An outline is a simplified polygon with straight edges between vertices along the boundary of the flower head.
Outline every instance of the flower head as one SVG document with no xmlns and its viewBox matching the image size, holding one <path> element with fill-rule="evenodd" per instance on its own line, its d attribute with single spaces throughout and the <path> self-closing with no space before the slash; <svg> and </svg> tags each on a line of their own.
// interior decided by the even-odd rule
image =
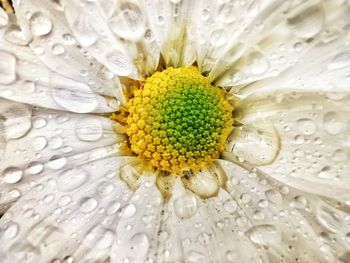
<svg viewBox="0 0 350 263">
<path fill-rule="evenodd" d="M 77 262 L 289 262 L 348 262 L 350 246 L 349 117 L 349 43 L 350 5 L 346 0 L 285 1 L 231 0 L 210 1 L 202 0 L 100 0 L 65 0 L 57 1 L 13 0 L 15 14 L 8 14 L 0 8 L 0 252 L 2 262 L 60 263 Z"/>
</svg>

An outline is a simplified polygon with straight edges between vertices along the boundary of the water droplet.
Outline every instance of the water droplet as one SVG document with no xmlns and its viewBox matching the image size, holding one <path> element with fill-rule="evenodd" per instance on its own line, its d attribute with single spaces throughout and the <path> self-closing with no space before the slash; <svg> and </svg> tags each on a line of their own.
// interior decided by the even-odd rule
<svg viewBox="0 0 350 263">
<path fill-rule="evenodd" d="M 35 137 L 32 141 L 32 146 L 34 151 L 40 151 L 44 149 L 47 145 L 47 140 L 46 138 L 42 136 L 37 136 L 39 137 Z"/>
<path fill-rule="evenodd" d="M 302 118 L 297 121 L 297 125 L 300 132 L 306 135 L 312 135 L 316 130 L 316 126 L 315 122 L 311 119 L 307 118 Z"/>
<path fill-rule="evenodd" d="M 0 51 L 0 84 L 4 84 L 7 85 L 15 81 L 16 79 L 16 60 L 15 56 L 9 53 L 4 51 Z"/>
<path fill-rule="evenodd" d="M 350 51 L 346 50 L 348 51 L 343 51 L 337 54 L 331 61 L 328 66 L 328 69 L 333 70 L 341 68 L 350 66 Z"/>
<path fill-rule="evenodd" d="M 270 67 L 270 64 L 266 57 L 265 57 L 259 52 L 254 52 L 249 55 L 248 60 L 250 63 L 250 72 L 254 75 L 259 75 L 264 73 L 267 72 Z"/>
<path fill-rule="evenodd" d="M 325 166 L 325 168 L 324 166 L 318 174 L 318 178 L 319 177 L 323 179 L 331 179 L 335 177 L 336 175 L 333 170 L 332 170 L 330 166 Z"/>
<path fill-rule="evenodd" d="M 126 39 L 135 41 L 142 38 L 146 29 L 145 26 L 145 18 L 140 7 L 133 3 L 129 2 L 125 2 L 120 5 L 120 11 L 112 18 L 110 22 L 110 26 L 113 32 L 119 36 Z"/>
<path fill-rule="evenodd" d="M 79 120 L 76 125 L 76 134 L 79 139 L 85 141 L 96 141 L 102 137 L 103 133 L 103 131 L 102 126 L 100 120 L 96 118 L 95 118 L 90 117 Z"/>
<path fill-rule="evenodd" d="M 53 169 L 58 170 L 56 169 L 61 169 L 66 163 L 66 158 L 61 156 L 55 155 L 51 157 L 48 163 L 48 166 Z"/>
<path fill-rule="evenodd" d="M 278 229 L 271 225 L 265 224 L 267 225 L 260 225 L 254 226 L 247 231 L 246 234 L 251 240 L 253 242 L 258 245 L 276 245 L 282 241 L 282 238 L 281 233 Z"/>
<path fill-rule="evenodd" d="M 16 237 L 19 231 L 19 225 L 16 223 L 12 222 L 10 223 L 9 223 L 5 230 L 3 234 L 3 237 L 6 239 L 11 239 Z"/>
<path fill-rule="evenodd" d="M 2 103 L 0 111 L 0 127 L 3 126 L 5 133 L 7 139 L 16 139 L 20 138 L 26 134 L 30 129 L 32 124 L 31 121 L 31 113 L 29 109 L 25 105 L 17 104 L 13 104 L 10 102 L 0 102 Z"/>
<path fill-rule="evenodd" d="M 92 198 L 84 198 L 81 203 L 79 208 L 81 212 L 88 213 L 92 211 L 97 207 L 98 203 L 96 199 Z"/>
<path fill-rule="evenodd" d="M 224 202 L 223 206 L 226 212 L 231 213 L 229 214 L 234 214 L 232 213 L 236 212 L 238 206 L 236 202 L 237 201 L 232 200 L 228 200 Z"/>
<path fill-rule="evenodd" d="M 88 181 L 89 177 L 87 172 L 81 169 L 77 168 L 73 168 L 65 171 L 58 176 L 58 188 L 63 191 L 71 191 L 76 189 L 80 187 L 86 182 Z"/>
<path fill-rule="evenodd" d="M 345 129 L 346 125 L 345 121 L 342 120 L 338 113 L 334 112 L 329 112 L 325 114 L 323 119 L 324 127 L 327 132 L 332 135 L 336 135 L 340 133 Z"/>
<path fill-rule="evenodd" d="M 49 141 L 49 145 L 51 149 L 59 149 L 63 144 L 63 139 L 59 136 L 56 136 L 52 137 Z"/>
<path fill-rule="evenodd" d="M 131 65 L 132 65 L 131 61 L 129 59 L 126 54 L 120 51 L 114 50 L 106 55 L 106 65 L 110 70 L 116 74 L 121 76 L 125 76 L 129 75 L 132 71 Z"/>
<path fill-rule="evenodd" d="M 27 172 L 32 175 L 35 175 L 39 173 L 43 170 L 43 165 L 41 163 L 33 162 L 29 164 L 28 165 Z"/>
<path fill-rule="evenodd" d="M 117 213 L 117 212 L 121 206 L 121 204 L 119 202 L 115 201 L 111 202 L 107 205 L 107 207 L 106 214 L 108 215 L 112 215 L 116 213 Z"/>
<path fill-rule="evenodd" d="M 101 197 L 105 197 L 109 195 L 113 192 L 114 188 L 114 185 L 108 182 L 103 182 L 98 188 L 98 193 Z"/>
<path fill-rule="evenodd" d="M 13 184 L 18 182 L 22 179 L 23 175 L 23 171 L 16 167 L 7 167 L 3 172 L 3 181 L 8 184 Z"/>
<path fill-rule="evenodd" d="M 324 24 L 324 11 L 322 5 L 316 5 L 318 6 L 313 6 L 306 9 L 302 10 L 295 14 L 291 17 L 287 19 L 287 24 L 296 35 L 303 38 L 310 38 L 314 36 L 319 33 L 322 29 Z"/>
<path fill-rule="evenodd" d="M 123 208 L 121 212 L 121 217 L 126 218 L 130 218 L 134 216 L 136 212 L 136 208 L 135 205 L 131 204 L 129 204 Z"/>
<path fill-rule="evenodd" d="M 63 45 L 59 44 L 56 44 L 52 46 L 52 53 L 55 55 L 60 55 L 64 53 L 65 51 L 65 49 Z"/>
<path fill-rule="evenodd" d="M 137 257 L 141 259 L 142 259 L 146 256 L 150 245 L 149 242 L 148 236 L 144 233 L 136 233 L 136 234 L 132 236 L 128 244 L 129 244 L 130 248 L 137 253 Z"/>
<path fill-rule="evenodd" d="M 72 45 L 76 44 L 76 41 L 71 34 L 64 34 L 62 37 L 63 41 L 65 45 Z"/>
<path fill-rule="evenodd" d="M 48 204 L 52 203 L 54 199 L 54 195 L 50 194 L 49 194 L 45 196 L 44 195 L 43 201 L 47 204 Z"/>
<path fill-rule="evenodd" d="M 283 200 L 282 195 L 276 190 L 272 189 L 265 191 L 265 195 L 269 201 L 275 204 L 280 206 L 281 204 L 282 206 Z"/>
<path fill-rule="evenodd" d="M 75 20 L 72 26 L 72 29 L 75 35 L 81 44 L 82 46 L 87 47 L 91 46 L 96 43 L 97 39 L 98 39 L 97 35 L 92 28 L 90 24 L 90 17 L 83 12 L 82 12 L 79 17 Z"/>
<path fill-rule="evenodd" d="M 298 209 L 305 209 L 306 206 L 308 202 L 306 198 L 304 196 L 298 195 L 300 196 L 296 196 L 293 201 L 292 205 Z"/>
<path fill-rule="evenodd" d="M 46 126 L 47 122 L 45 118 L 40 117 L 36 117 L 38 118 L 33 119 L 33 127 L 37 129 L 40 129 Z"/>
<path fill-rule="evenodd" d="M 88 86 L 84 84 L 72 83 L 61 84 L 63 85 L 58 85 L 53 87 L 52 96 L 55 102 L 63 108 L 73 112 L 82 113 L 86 113 L 94 111 L 98 105 L 96 94 L 93 92 L 91 90 Z"/>
<path fill-rule="evenodd" d="M 188 194 L 178 198 L 174 201 L 174 210 L 176 215 L 181 219 L 185 219 L 190 218 L 194 215 L 195 215 L 198 209 L 198 207 L 197 200 L 195 196 L 190 194 Z"/>
<path fill-rule="evenodd" d="M 29 21 L 30 27 L 33 34 L 33 35 L 38 36 L 42 36 L 46 35 L 51 32 L 53 26 L 51 20 L 47 17 L 41 12 L 35 12 L 31 17 Z"/>
<path fill-rule="evenodd" d="M 332 160 L 336 161 L 337 162 L 341 162 L 347 160 L 348 156 L 348 152 L 342 149 L 338 149 L 334 151 L 332 155 Z"/>
</svg>

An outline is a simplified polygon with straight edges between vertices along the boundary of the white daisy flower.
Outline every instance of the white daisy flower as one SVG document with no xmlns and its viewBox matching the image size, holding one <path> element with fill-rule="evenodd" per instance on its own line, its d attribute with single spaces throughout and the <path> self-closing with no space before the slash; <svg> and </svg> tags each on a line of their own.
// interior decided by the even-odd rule
<svg viewBox="0 0 350 263">
<path fill-rule="evenodd" d="M 0 227 L 0 262 L 36 263 L 183 262 L 240 262 L 244 263 L 273 262 L 350 262 L 350 170 L 349 165 L 350 129 L 350 2 L 345 0 L 27 0 L 13 0 L 15 14 L 8 14 L 0 8 Z"/>
</svg>

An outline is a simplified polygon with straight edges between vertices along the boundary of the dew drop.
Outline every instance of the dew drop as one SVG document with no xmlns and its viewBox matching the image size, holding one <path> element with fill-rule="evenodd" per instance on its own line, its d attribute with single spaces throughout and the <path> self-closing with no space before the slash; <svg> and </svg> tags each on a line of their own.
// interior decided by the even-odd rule
<svg viewBox="0 0 350 263">
<path fill-rule="evenodd" d="M 46 35 L 51 32 L 53 26 L 51 20 L 47 17 L 41 12 L 35 12 L 31 17 L 29 21 L 29 23 L 32 33 L 36 36 L 42 36 Z"/>
<path fill-rule="evenodd" d="M 62 55 L 65 51 L 65 49 L 63 45 L 59 44 L 56 44 L 52 46 L 52 53 L 55 55 Z"/>
<path fill-rule="evenodd" d="M 134 216 L 136 212 L 136 208 L 135 205 L 131 204 L 129 204 L 123 208 L 121 212 L 121 217 L 124 218 L 130 218 Z"/>
<path fill-rule="evenodd" d="M 270 64 L 268 60 L 259 52 L 255 52 L 251 54 L 250 54 L 248 58 L 248 61 L 250 61 L 250 70 L 251 74 L 255 75 L 259 75 L 264 73 L 268 71 L 270 67 Z"/>
<path fill-rule="evenodd" d="M 79 120 L 76 125 L 76 134 L 79 139 L 83 141 L 95 141 L 99 140 L 102 136 L 103 135 L 103 131 L 101 123 L 99 119 L 95 118 L 88 118 L 90 117 Z"/>
<path fill-rule="evenodd" d="M 73 168 L 65 171 L 58 176 L 58 187 L 60 190 L 68 192 L 76 189 L 80 187 L 85 183 L 88 181 L 89 177 L 87 172 L 81 169 L 77 168 Z"/>
<path fill-rule="evenodd" d="M 188 194 L 177 198 L 174 202 L 174 211 L 178 218 L 183 219 L 191 218 L 194 214 L 195 215 L 198 209 L 198 206 L 196 197 L 193 195 Z"/>
<path fill-rule="evenodd" d="M 58 155 L 55 155 L 53 156 L 49 159 L 48 166 L 53 169 L 57 170 L 60 169 L 65 166 L 66 162 L 66 158 Z"/>
<path fill-rule="evenodd" d="M 281 233 L 278 229 L 271 225 L 265 224 L 267 225 L 260 225 L 254 226 L 247 231 L 246 234 L 249 237 L 252 242 L 258 245 L 276 245 L 281 242 L 282 238 Z"/>
<path fill-rule="evenodd" d="M 236 201 L 232 200 L 228 200 L 224 202 L 223 206 L 226 212 L 230 213 L 231 214 L 235 213 L 237 209 L 238 205 L 237 205 Z"/>
<path fill-rule="evenodd" d="M 316 130 L 316 126 L 315 122 L 311 119 L 307 118 L 302 118 L 297 121 L 298 128 L 301 133 L 305 135 L 310 135 L 314 134 Z"/>
<path fill-rule="evenodd" d="M 47 122 L 45 118 L 39 117 L 38 117 L 34 119 L 33 122 L 33 127 L 37 129 L 40 129 L 46 126 Z"/>
<path fill-rule="evenodd" d="M 16 167 L 7 167 L 3 172 L 3 181 L 8 184 L 13 184 L 18 182 L 22 179 L 23 175 L 23 171 L 20 169 Z"/>
<path fill-rule="evenodd" d="M 35 162 L 33 162 L 28 165 L 27 172 L 32 175 L 35 175 L 39 173 L 43 170 L 43 164 Z"/>
<path fill-rule="evenodd" d="M 333 112 L 327 112 L 324 116 L 323 121 L 324 127 L 327 132 L 332 135 L 336 135 L 340 133 L 345 129 L 346 125 L 345 121 L 343 121 L 340 117 L 338 113 L 331 111 Z"/>
<path fill-rule="evenodd" d="M 85 213 L 88 213 L 92 211 L 97 207 L 98 203 L 96 199 L 92 198 L 84 198 L 81 203 L 79 209 L 81 211 Z"/>
<path fill-rule="evenodd" d="M 320 4 L 319 6 L 313 6 L 303 10 L 299 11 L 298 13 L 287 19 L 287 24 L 296 35 L 303 38 L 310 38 L 314 36 L 319 33 L 322 29 L 324 24 L 324 12 L 323 8 Z"/>
<path fill-rule="evenodd" d="M 16 237 L 19 231 L 19 225 L 16 223 L 12 222 L 10 223 L 9 223 L 5 230 L 3 234 L 3 237 L 6 239 L 12 239 Z"/>
<path fill-rule="evenodd" d="M 125 53 L 115 50 L 106 55 L 106 66 L 113 72 L 118 75 L 122 76 L 126 76 L 130 74 L 132 72 L 131 63 Z"/>
<path fill-rule="evenodd" d="M 123 38 L 134 41 L 142 38 L 146 29 L 145 24 L 145 18 L 139 6 L 133 3 L 129 2 L 121 3 L 120 12 L 110 20 L 110 26 L 113 32 L 117 35 Z"/>
<path fill-rule="evenodd" d="M 46 137 L 42 136 L 37 136 L 39 137 L 35 137 L 32 141 L 32 146 L 34 151 L 40 151 L 44 149 L 47 145 L 48 142 L 47 141 Z"/>
<path fill-rule="evenodd" d="M 282 205 L 283 201 L 282 195 L 276 190 L 272 189 L 265 191 L 265 195 L 269 201 L 277 205 Z"/>
</svg>

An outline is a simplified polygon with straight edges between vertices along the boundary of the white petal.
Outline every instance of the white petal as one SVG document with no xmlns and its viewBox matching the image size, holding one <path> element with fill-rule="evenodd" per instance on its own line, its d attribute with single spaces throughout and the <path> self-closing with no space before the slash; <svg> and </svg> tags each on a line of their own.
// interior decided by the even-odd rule
<svg viewBox="0 0 350 263">
<path fill-rule="evenodd" d="M 282 257 L 288 262 L 298 258 L 302 261 L 321 262 L 335 262 L 337 256 L 344 253 L 346 242 L 342 242 L 334 244 L 320 235 L 319 224 L 326 224 L 333 228 L 336 224 L 340 240 L 348 230 L 347 222 L 340 220 L 346 214 L 337 208 L 332 209 L 320 198 L 316 196 L 307 194 L 281 184 L 265 175 L 258 170 L 254 170 L 247 171 L 231 163 L 225 162 L 221 162 L 230 179 L 227 185 L 227 192 L 222 191 L 217 198 L 222 198 L 222 205 L 223 211 L 230 213 L 235 220 L 234 225 L 247 236 L 254 245 L 258 247 L 264 247 L 265 252 L 270 262 Z M 323 227 L 324 235 L 331 234 L 331 232 Z M 323 210 L 323 214 L 319 215 L 320 206 Z M 334 217 L 331 216 L 332 212 Z"/>
<path fill-rule="evenodd" d="M 274 124 L 281 141 L 280 151 L 275 161 L 272 164 L 259 168 L 274 179 L 307 192 L 338 199 L 347 203 L 350 199 L 349 191 L 350 187 L 349 172 L 349 125 L 349 96 L 345 94 L 339 94 L 279 93 L 268 96 L 253 96 L 242 102 L 242 111 L 241 121 L 252 123 L 262 118 Z"/>
<path fill-rule="evenodd" d="M 137 44 L 133 45 L 123 44 L 121 40 L 115 35 L 113 33 L 106 14 L 99 2 L 93 2 L 67 1 L 64 10 L 66 18 L 74 35 L 82 46 L 86 48 L 88 52 L 104 65 L 112 72 L 120 76 L 126 76 L 137 79 L 141 77 L 143 72 L 140 72 L 140 77 L 134 64 L 134 60 L 137 59 Z M 128 5 L 124 7 L 128 10 Z M 135 11 L 134 9 L 129 12 Z M 111 6 L 115 8 L 117 6 Z"/>
<path fill-rule="evenodd" d="M 25 1 L 15 1 L 16 16 L 24 34 L 31 40 L 29 45 L 38 58 L 53 71 L 64 76 L 89 85 L 93 91 L 108 95 L 113 95 L 113 81 L 99 72 L 103 69 L 102 65 L 88 55 L 86 51 L 80 47 L 74 38 L 64 15 L 62 6 L 55 2 L 41 1 L 34 1 L 29 0 Z"/>
<path fill-rule="evenodd" d="M 155 255 L 152 255 L 152 251 L 151 248 L 157 248 L 158 244 L 157 237 L 159 233 L 159 228 L 161 212 L 163 204 L 163 199 L 155 184 L 155 176 L 150 177 L 144 177 L 141 185 L 134 194 L 127 205 L 121 208 L 120 219 L 115 230 L 118 240 L 112 248 L 111 258 L 111 262 L 121 262 L 124 260 L 128 260 L 136 262 L 143 262 L 147 260 L 152 260 Z"/>
<path fill-rule="evenodd" d="M 32 179 L 45 176 L 51 173 L 59 171 L 75 165 L 92 162 L 96 159 L 103 158 L 114 155 L 117 156 L 119 151 L 118 143 L 126 139 L 121 135 L 116 134 L 113 128 L 114 123 L 109 119 L 92 115 L 80 115 L 51 111 L 35 110 L 28 116 L 22 105 L 15 104 L 11 104 L 5 112 L 0 114 L 5 121 L 1 123 L 3 128 L 0 134 L 2 137 L 0 165 L 1 176 L 0 185 L 0 189 L 3 193 L 0 204 L 6 204 L 12 201 L 18 197 L 17 195 L 13 196 L 13 190 L 22 190 L 26 188 Z M 14 111 L 10 116 L 6 115 L 10 110 Z"/>
<path fill-rule="evenodd" d="M 72 260 L 82 262 L 102 262 L 109 257 L 111 248 L 117 239 L 115 232 L 115 228 L 121 216 L 119 208 L 127 206 L 132 193 L 125 184 L 116 177 L 116 172 L 120 164 L 117 157 L 110 157 L 105 159 L 95 160 L 92 165 L 88 163 L 77 165 L 72 169 L 57 172 L 47 176 L 34 180 L 30 186 L 23 190 L 23 195 L 0 220 L 1 236 L 1 253 L 5 253 L 2 262 L 33 262 L 44 263 L 56 260 Z"/>
<path fill-rule="evenodd" d="M 250 94 L 258 92 L 285 91 L 301 90 L 306 91 L 348 91 L 347 80 L 347 72 L 346 68 L 348 59 L 346 57 L 348 52 L 347 43 L 349 16 L 348 2 L 339 1 L 303 1 L 301 5 L 289 9 L 287 19 L 274 31 L 241 58 L 234 67 L 225 74 L 216 84 L 224 86 L 230 86 L 243 85 L 237 88 L 241 94 Z"/>
<path fill-rule="evenodd" d="M 76 112 L 112 112 L 119 108 L 118 102 L 114 100 L 118 105 L 113 105 L 113 100 L 101 96 L 93 91 L 90 86 L 82 82 L 77 81 L 64 77 L 53 72 L 34 55 L 29 47 L 25 46 L 28 42 L 23 33 L 14 23 L 6 28 L 0 28 L 2 39 L 2 50 L 0 54 L 1 61 L 0 66 L 1 70 L 0 77 L 0 96 L 8 99 L 49 108 L 58 109 L 63 109 Z"/>
</svg>

